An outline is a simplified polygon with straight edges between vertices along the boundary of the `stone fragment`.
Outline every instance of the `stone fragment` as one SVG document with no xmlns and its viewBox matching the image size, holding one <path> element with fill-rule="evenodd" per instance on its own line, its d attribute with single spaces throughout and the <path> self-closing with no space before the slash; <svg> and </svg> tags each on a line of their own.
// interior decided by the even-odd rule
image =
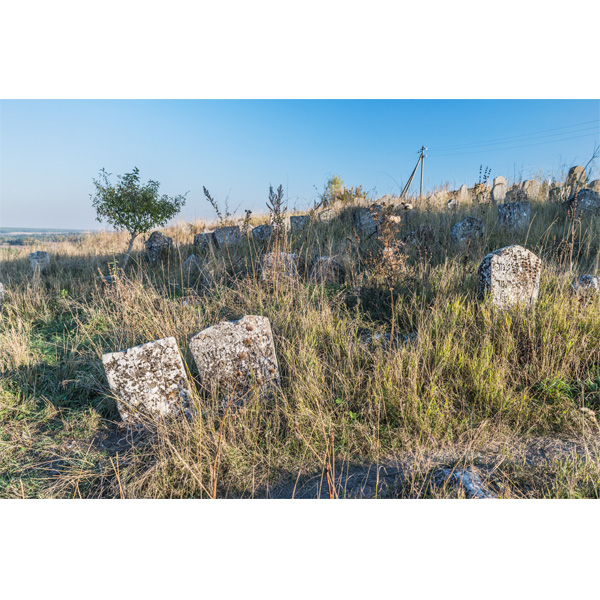
<svg viewBox="0 0 600 600">
<path fill-rule="evenodd" d="M 381 218 L 382 210 L 382 206 L 373 204 L 372 206 L 359 208 L 354 215 L 354 220 L 357 233 L 362 238 L 368 238 L 375 234 L 379 229 L 379 219 Z"/>
<path fill-rule="evenodd" d="M 584 188 L 574 193 L 569 199 L 568 203 L 569 209 L 573 211 L 577 216 L 581 216 L 583 214 L 593 214 L 597 215 L 600 214 L 600 194 L 590 189 Z"/>
<path fill-rule="evenodd" d="M 334 219 L 336 215 L 335 211 L 332 209 L 325 209 L 318 214 L 319 221 L 324 222 L 328 222 Z"/>
<path fill-rule="evenodd" d="M 519 245 L 513 245 L 498 250 L 487 255 L 480 264 L 478 272 L 478 299 L 482 300 L 488 295 L 493 305 L 500 308 L 506 308 L 521 304 L 534 304 L 538 299 L 541 267 L 541 260 L 533 253 Z"/>
<path fill-rule="evenodd" d="M 515 230 L 526 228 L 528 226 L 530 218 L 530 203 L 526 201 L 524 202 L 519 202 L 507 203 L 498 205 L 498 225 L 506 229 Z"/>
<path fill-rule="evenodd" d="M 539 181 L 535 180 L 525 180 L 522 185 L 522 189 L 526 196 L 527 200 L 536 200 L 539 198 L 541 191 L 541 185 Z"/>
<path fill-rule="evenodd" d="M 454 225 L 451 231 L 451 235 L 452 241 L 458 244 L 464 244 L 470 240 L 472 241 L 482 237 L 484 233 L 484 225 L 483 220 L 472 217 L 467 217 L 466 219 Z"/>
<path fill-rule="evenodd" d="M 507 185 L 504 183 L 498 183 L 493 186 L 491 194 L 491 198 L 494 203 L 498 204 L 504 202 L 508 191 Z"/>
<path fill-rule="evenodd" d="M 329 256 L 322 256 L 315 259 L 312 264 L 310 272 L 310 280 L 317 283 L 330 284 L 338 285 L 344 282 L 346 273 L 342 264 Z"/>
<path fill-rule="evenodd" d="M 502 185 L 507 186 L 507 180 L 502 176 L 496 176 L 498 177 L 494 178 L 493 183 L 494 186 L 498 185 Z"/>
<path fill-rule="evenodd" d="M 463 469 L 452 469 L 446 468 L 437 470 L 433 475 L 432 480 L 435 486 L 449 485 L 453 488 L 458 488 L 462 489 L 467 498 L 476 499 L 494 499 L 498 497 L 489 491 L 485 486 L 479 474 L 470 467 Z"/>
<path fill-rule="evenodd" d="M 42 272 L 49 266 L 50 262 L 50 258 L 48 252 L 44 251 L 37 251 L 29 255 L 29 260 L 31 269 L 35 272 Z"/>
<path fill-rule="evenodd" d="M 108 353 L 101 357 L 111 391 L 117 398 L 117 407 L 123 421 L 133 424 L 143 422 L 144 418 L 186 415 L 190 414 L 191 397 L 189 384 L 183 361 L 175 337 L 167 337 L 118 352 Z"/>
<path fill-rule="evenodd" d="M 213 232 L 204 232 L 194 235 L 194 246 L 200 250 L 200 251 L 205 252 L 209 250 L 212 244 L 213 240 Z"/>
<path fill-rule="evenodd" d="M 213 232 L 213 239 L 215 246 L 219 249 L 227 247 L 232 247 L 240 244 L 242 240 L 240 226 L 231 226 L 229 227 L 224 227 L 217 229 Z"/>
<path fill-rule="evenodd" d="M 309 225 L 310 221 L 310 216 L 306 215 L 295 215 L 289 217 L 289 228 L 292 235 L 297 235 Z"/>
<path fill-rule="evenodd" d="M 589 275 L 582 275 L 571 283 L 571 290 L 574 294 L 582 296 L 590 296 L 598 294 L 600 290 L 600 285 L 598 277 Z"/>
<path fill-rule="evenodd" d="M 261 397 L 265 397 L 272 393 L 275 387 L 280 385 L 280 377 L 270 322 L 266 317 L 248 315 L 236 321 L 223 322 L 202 331 L 191 338 L 190 349 L 198 369 L 201 387 L 207 392 L 217 393 L 224 407 L 231 403 L 239 406 L 250 394 L 253 389 L 258 389 Z"/>
<path fill-rule="evenodd" d="M 278 253 L 275 252 L 266 254 L 261 257 L 260 265 L 261 279 L 264 281 L 269 281 L 280 275 L 287 277 L 294 277 L 298 276 L 299 259 L 298 255 L 289 253 L 281 252 Z"/>
<path fill-rule="evenodd" d="M 598 179 L 591 182 L 587 185 L 587 188 L 598 193 L 600 193 L 600 179 Z"/>
<path fill-rule="evenodd" d="M 272 235 L 273 227 L 267 224 L 263 224 L 256 227 L 252 229 L 252 235 L 255 240 L 259 242 L 266 242 L 270 240 Z"/>
<path fill-rule="evenodd" d="M 147 258 L 154 266 L 163 258 L 167 257 L 173 246 L 173 239 L 165 235 L 158 231 L 154 231 L 145 243 L 145 247 Z"/>
</svg>

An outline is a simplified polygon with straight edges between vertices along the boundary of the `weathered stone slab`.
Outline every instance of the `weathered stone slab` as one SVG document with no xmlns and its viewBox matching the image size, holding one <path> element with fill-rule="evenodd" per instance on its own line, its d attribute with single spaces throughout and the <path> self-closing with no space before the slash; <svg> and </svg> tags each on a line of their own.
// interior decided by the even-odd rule
<svg viewBox="0 0 600 600">
<path fill-rule="evenodd" d="M 492 304 L 500 308 L 505 308 L 521 304 L 534 304 L 538 299 L 541 267 L 541 260 L 533 253 L 519 245 L 513 245 L 498 250 L 487 255 L 479 266 L 478 275 L 478 299 L 483 300 L 487 295 L 491 300 Z"/>
<path fill-rule="evenodd" d="M 576 192 L 569 198 L 568 205 L 571 210 L 577 215 L 579 216 L 583 214 L 593 214 L 597 215 L 600 214 L 600 194 L 590 189 L 584 188 Z"/>
<path fill-rule="evenodd" d="M 145 243 L 146 256 L 151 263 L 155 265 L 162 259 L 168 257 L 169 253 L 173 247 L 173 239 L 158 231 L 154 231 Z"/>
<path fill-rule="evenodd" d="M 549 191 L 549 200 L 552 202 L 562 202 L 564 199 L 564 191 L 561 185 L 553 184 Z"/>
<path fill-rule="evenodd" d="M 268 396 L 281 382 L 270 323 L 267 317 L 248 315 L 237 321 L 220 323 L 204 330 L 190 339 L 190 348 L 199 372 L 201 386 L 206 392 L 217 393 L 223 406 L 230 404 L 239 405 L 248 397 L 253 389 L 258 389 L 261 397 Z"/>
<path fill-rule="evenodd" d="M 587 179 L 587 175 L 584 167 L 578 165 L 569 169 L 567 180 L 568 178 L 569 182 L 576 183 L 581 186 L 585 185 Z"/>
<path fill-rule="evenodd" d="M 505 201 L 508 190 L 506 183 L 498 183 L 493 186 L 491 193 L 491 198 L 494 203 L 499 204 Z"/>
<path fill-rule="evenodd" d="M 541 185 L 539 181 L 535 180 L 525 180 L 522 185 L 522 189 L 526 196 L 528 200 L 536 200 L 539 198 L 541 191 Z"/>
<path fill-rule="evenodd" d="M 317 283 L 330 284 L 341 284 L 344 282 L 346 274 L 345 270 L 342 264 L 329 256 L 323 256 L 321 257 L 315 258 L 312 264 L 310 274 L 310 280 Z"/>
<path fill-rule="evenodd" d="M 325 209 L 318 214 L 319 221 L 324 222 L 328 222 L 334 219 L 336 215 L 336 214 L 335 210 L 331 209 Z"/>
<path fill-rule="evenodd" d="M 451 231 L 451 235 L 452 241 L 458 244 L 464 244 L 471 240 L 471 241 L 482 237 L 484 233 L 484 225 L 483 220 L 472 217 L 467 217 L 466 219 L 454 225 Z"/>
<path fill-rule="evenodd" d="M 298 235 L 302 231 L 309 225 L 310 221 L 310 216 L 306 215 L 295 215 L 289 217 L 289 228 L 292 235 Z"/>
<path fill-rule="evenodd" d="M 149 416 L 156 417 L 178 416 L 189 414 L 191 398 L 189 384 L 183 361 L 174 336 L 146 343 L 120 352 L 107 353 L 101 357 L 111 391 L 117 396 L 117 407 L 122 419 L 129 423 L 139 423 Z"/>
<path fill-rule="evenodd" d="M 530 203 L 527 201 L 523 202 L 506 203 L 498 205 L 498 225 L 506 229 L 516 230 L 525 228 L 528 226 L 530 218 Z"/>
<path fill-rule="evenodd" d="M 263 255 L 260 262 L 261 280 L 268 281 L 280 275 L 287 277 L 294 277 L 298 276 L 299 258 L 297 254 L 285 253 L 283 252 L 275 253 L 276 252 Z"/>
<path fill-rule="evenodd" d="M 507 185 L 507 180 L 502 176 L 497 176 L 493 181 L 493 186 L 500 185 L 508 186 Z"/>
<path fill-rule="evenodd" d="M 252 229 L 252 235 L 255 240 L 259 242 L 265 242 L 270 240 L 272 235 L 273 227 L 267 224 L 263 224 L 256 227 Z"/>
<path fill-rule="evenodd" d="M 45 270 L 49 266 L 50 262 L 50 258 L 48 252 L 44 251 L 37 251 L 29 255 L 29 260 L 31 269 L 35 272 L 40 272 Z"/>
<path fill-rule="evenodd" d="M 382 205 L 370 205 L 372 206 L 359 208 L 354 215 L 354 221 L 357 233 L 362 238 L 366 238 L 375 234 L 379 229 L 379 218 L 381 218 L 382 210 Z"/>
<path fill-rule="evenodd" d="M 598 193 L 600 193 L 600 179 L 596 179 L 598 180 L 591 181 L 587 186 L 587 188 Z"/>
<path fill-rule="evenodd" d="M 203 262 L 197 255 L 191 255 L 184 261 L 183 265 L 184 273 L 189 276 L 198 275 L 202 270 L 203 266 Z"/>
<path fill-rule="evenodd" d="M 453 488 L 458 488 L 462 490 L 467 498 L 474 499 L 494 499 L 498 497 L 487 489 L 478 473 L 469 467 L 465 469 L 452 469 L 446 468 L 437 470 L 433 475 L 432 481 L 435 486 L 439 486 L 448 485 Z"/>
<path fill-rule="evenodd" d="M 582 296 L 592 296 L 598 294 L 600 290 L 600 283 L 598 277 L 590 275 L 582 275 L 571 283 L 571 290 L 574 294 Z"/>
<path fill-rule="evenodd" d="M 194 246 L 203 252 L 207 252 L 210 248 L 213 242 L 213 232 L 204 232 L 194 235 Z"/>
<path fill-rule="evenodd" d="M 506 195 L 504 203 L 506 204 L 510 203 L 523 202 L 529 201 L 527 195 L 523 189 L 518 187 L 514 187 L 508 191 Z"/>
<path fill-rule="evenodd" d="M 240 227 L 238 226 L 231 226 L 229 227 L 224 227 L 217 229 L 213 232 L 213 240 L 217 248 L 233 247 L 241 244 L 242 239 Z"/>
<path fill-rule="evenodd" d="M 459 203 L 461 202 L 465 202 L 469 200 L 469 192 L 467 187 L 464 183 L 459 189 L 456 194 L 456 198 Z"/>
</svg>

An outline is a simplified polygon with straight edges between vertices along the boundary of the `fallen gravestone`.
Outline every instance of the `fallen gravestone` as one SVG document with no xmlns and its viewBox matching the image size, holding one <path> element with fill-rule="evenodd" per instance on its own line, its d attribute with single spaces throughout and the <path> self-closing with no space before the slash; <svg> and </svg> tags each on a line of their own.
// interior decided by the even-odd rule
<svg viewBox="0 0 600 600">
<path fill-rule="evenodd" d="M 189 385 L 183 361 L 174 336 L 146 343 L 120 352 L 107 353 L 101 357 L 111 391 L 117 398 L 117 407 L 123 421 L 133 424 L 143 422 L 145 418 L 189 415 L 191 398 Z"/>
<path fill-rule="evenodd" d="M 276 386 L 280 385 L 279 371 L 270 323 L 267 317 L 248 315 L 236 321 L 223 322 L 202 331 L 190 339 L 190 350 L 196 363 L 202 388 L 209 393 L 217 393 L 222 406 L 239 405 L 249 396 L 253 389 L 257 389 L 263 398 L 271 394 Z"/>
<path fill-rule="evenodd" d="M 487 295 L 494 306 L 501 308 L 511 307 L 520 304 L 532 304 L 536 302 L 538 297 L 541 267 L 541 260 L 533 253 L 519 245 L 513 245 L 498 250 L 487 255 L 480 264 L 478 272 L 478 299 L 483 301 Z"/>
<path fill-rule="evenodd" d="M 434 487 L 441 487 L 448 485 L 452 488 L 458 488 L 462 490 L 467 498 L 476 499 L 496 499 L 496 495 L 487 490 L 479 474 L 470 467 L 463 469 L 452 469 L 446 468 L 437 470 L 433 475 L 432 480 Z"/>
<path fill-rule="evenodd" d="M 310 272 L 310 280 L 313 282 L 327 284 L 341 284 L 344 282 L 346 274 L 343 265 L 329 256 L 315 258 L 312 264 Z"/>
<path fill-rule="evenodd" d="M 497 204 L 501 203 L 505 201 L 508 190 L 506 183 L 498 183 L 493 186 L 491 193 L 491 198 L 493 202 Z"/>
<path fill-rule="evenodd" d="M 528 226 L 530 218 L 530 203 L 526 201 L 501 204 L 498 207 L 498 225 L 506 229 L 517 230 L 525 228 Z"/>
<path fill-rule="evenodd" d="M 600 194 L 590 189 L 584 188 L 576 192 L 569 198 L 568 205 L 571 211 L 578 216 L 585 214 L 593 214 L 597 215 L 600 214 Z"/>
<path fill-rule="evenodd" d="M 292 235 L 297 235 L 309 225 L 310 221 L 310 216 L 306 215 L 297 215 L 289 217 L 289 228 Z"/>
<path fill-rule="evenodd" d="M 600 287 L 598 277 L 589 275 L 582 275 L 571 283 L 571 291 L 578 296 L 592 296 L 598 294 Z"/>
<path fill-rule="evenodd" d="M 252 229 L 252 235 L 255 240 L 259 242 L 266 242 L 270 240 L 272 235 L 273 227 L 267 224 L 262 224 Z"/>
<path fill-rule="evenodd" d="M 48 267 L 50 262 L 50 258 L 48 252 L 44 251 L 37 251 L 29 255 L 30 266 L 33 271 L 38 273 L 44 271 Z"/>
<path fill-rule="evenodd" d="M 483 220 L 472 217 L 467 217 L 466 219 L 454 225 L 451 231 L 451 237 L 453 242 L 459 244 L 465 244 L 465 243 L 482 237 L 484 233 L 484 225 Z"/>
<path fill-rule="evenodd" d="M 269 281 L 280 275 L 287 277 L 297 277 L 299 268 L 299 258 L 297 254 L 281 252 L 277 253 L 276 252 L 266 254 L 261 257 L 260 264 L 261 279 L 264 281 Z"/>
<path fill-rule="evenodd" d="M 203 252 L 207 252 L 210 248 L 212 244 L 213 240 L 213 232 L 202 232 L 204 233 L 199 233 L 194 236 L 194 246 Z"/>
<path fill-rule="evenodd" d="M 173 246 L 173 239 L 165 235 L 158 231 L 154 231 L 145 243 L 146 256 L 151 263 L 155 265 L 163 258 L 167 257 Z"/>
<path fill-rule="evenodd" d="M 218 249 L 235 246 L 240 244 L 242 240 L 241 231 L 239 226 L 231 226 L 229 227 L 224 227 L 217 229 L 213 232 L 213 241 Z"/>
</svg>

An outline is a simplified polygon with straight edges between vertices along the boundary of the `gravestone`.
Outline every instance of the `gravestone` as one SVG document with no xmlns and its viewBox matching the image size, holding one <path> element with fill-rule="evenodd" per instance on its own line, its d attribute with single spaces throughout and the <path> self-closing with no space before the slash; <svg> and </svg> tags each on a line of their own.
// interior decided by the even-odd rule
<svg viewBox="0 0 600 600">
<path fill-rule="evenodd" d="M 491 194 L 491 198 L 493 202 L 497 204 L 501 203 L 505 201 L 508 189 L 506 183 L 498 183 L 493 186 Z"/>
<path fill-rule="evenodd" d="M 584 186 L 587 179 L 585 168 L 582 166 L 575 166 L 569 169 L 567 180 L 568 179 L 570 183 L 576 184 L 580 186 Z"/>
<path fill-rule="evenodd" d="M 146 256 L 151 263 L 155 265 L 163 258 L 167 257 L 173 246 L 173 239 L 165 235 L 158 231 L 154 231 L 145 243 Z"/>
<path fill-rule="evenodd" d="M 213 232 L 213 239 L 215 246 L 219 249 L 227 247 L 232 247 L 241 244 L 242 239 L 240 227 L 238 226 L 230 226 L 228 227 L 224 227 L 217 229 Z"/>
<path fill-rule="evenodd" d="M 478 272 L 478 299 L 482 300 L 488 295 L 493 305 L 500 308 L 506 308 L 521 304 L 531 304 L 536 302 L 538 297 L 541 266 L 541 260 L 534 254 L 521 246 L 513 245 L 498 250 L 487 255 L 480 264 Z"/>
<path fill-rule="evenodd" d="M 270 240 L 272 235 L 273 227 L 267 224 L 263 224 L 256 227 L 252 229 L 252 235 L 255 240 L 259 242 L 265 242 Z"/>
<path fill-rule="evenodd" d="M 541 190 L 541 185 L 539 181 L 535 180 L 525 180 L 522 185 L 522 189 L 526 196 L 527 200 L 538 200 Z"/>
<path fill-rule="evenodd" d="M 598 193 L 600 193 L 600 179 L 598 179 L 591 182 L 587 185 L 587 188 Z"/>
<path fill-rule="evenodd" d="M 297 235 L 309 225 L 310 221 L 310 216 L 306 215 L 297 215 L 289 217 L 289 228 L 292 235 Z"/>
<path fill-rule="evenodd" d="M 50 262 L 50 258 L 48 252 L 44 251 L 37 251 L 29 255 L 30 266 L 33 271 L 38 273 L 44 271 L 48 267 Z"/>
<path fill-rule="evenodd" d="M 568 203 L 569 209 L 573 211 L 577 216 L 581 216 L 583 214 L 589 214 L 596 215 L 600 214 L 600 194 L 590 189 L 585 188 L 579 190 L 570 197 Z"/>
<path fill-rule="evenodd" d="M 467 186 L 464 183 L 459 189 L 456 194 L 456 198 L 459 203 L 468 201 L 469 197 L 469 194 Z"/>
<path fill-rule="evenodd" d="M 287 277 L 294 277 L 298 276 L 299 258 L 297 254 L 281 252 L 278 253 L 275 252 L 266 254 L 261 257 L 260 264 L 261 280 L 268 281 L 280 275 Z"/>
<path fill-rule="evenodd" d="M 507 191 L 504 203 L 506 204 L 509 203 L 524 202 L 528 201 L 527 199 L 527 195 L 523 189 L 518 187 L 514 187 Z"/>
<path fill-rule="evenodd" d="M 174 336 L 146 343 L 120 352 L 107 353 L 101 357 L 111 391 L 117 398 L 117 407 L 123 421 L 133 424 L 142 422 L 144 417 L 161 417 L 187 415 L 190 411 L 191 394 L 185 367 Z"/>
<path fill-rule="evenodd" d="M 525 228 L 528 226 L 530 218 L 530 202 L 512 202 L 498 205 L 498 225 L 506 229 L 513 230 L 517 230 Z"/>
<path fill-rule="evenodd" d="M 354 215 L 355 226 L 358 234 L 361 238 L 366 238 L 375 234 L 379 229 L 379 218 L 381 217 L 382 209 L 381 205 L 371 205 L 373 206 L 359 208 Z"/>
<path fill-rule="evenodd" d="M 581 296 L 592 296 L 596 294 L 600 291 L 600 286 L 598 277 L 587 275 L 582 275 L 571 283 L 571 291 L 575 294 Z"/>
<path fill-rule="evenodd" d="M 184 274 L 190 277 L 198 275 L 202 270 L 203 266 L 203 262 L 197 255 L 191 255 L 184 261 L 183 266 Z"/>
<path fill-rule="evenodd" d="M 213 232 L 204 232 L 194 235 L 194 246 L 200 250 L 200 251 L 205 252 L 209 250 L 212 244 L 213 240 Z"/>
<path fill-rule="evenodd" d="M 280 385 L 280 378 L 270 322 L 266 317 L 248 315 L 236 321 L 223 322 L 202 331 L 191 338 L 190 349 L 198 369 L 201 387 L 207 392 L 217 393 L 224 408 L 229 404 L 239 405 L 249 396 L 252 389 L 258 389 L 262 398 L 272 393 L 275 387 Z"/>
<path fill-rule="evenodd" d="M 562 202 L 564 195 L 563 187 L 558 184 L 554 183 L 549 191 L 549 200 L 552 202 Z"/>
<path fill-rule="evenodd" d="M 334 219 L 335 217 L 335 211 L 332 209 L 325 209 L 318 214 L 319 221 L 322 222 L 328 222 Z"/>
<path fill-rule="evenodd" d="M 458 244 L 462 244 L 482 237 L 484 233 L 484 225 L 483 220 L 472 217 L 467 217 L 466 219 L 454 225 L 451 231 L 451 235 L 452 241 Z"/>
<path fill-rule="evenodd" d="M 341 284 L 344 282 L 346 273 L 342 264 L 332 258 L 327 256 L 315 258 L 312 264 L 310 274 L 310 280 L 317 283 L 330 284 Z"/>
<path fill-rule="evenodd" d="M 493 181 L 493 185 L 502 185 L 507 186 L 507 180 L 502 176 L 497 176 Z"/>
</svg>

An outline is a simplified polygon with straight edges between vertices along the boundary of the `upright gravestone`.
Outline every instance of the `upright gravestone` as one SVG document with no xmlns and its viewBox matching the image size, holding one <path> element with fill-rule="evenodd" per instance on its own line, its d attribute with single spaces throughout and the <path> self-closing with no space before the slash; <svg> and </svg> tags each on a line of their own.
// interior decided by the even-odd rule
<svg viewBox="0 0 600 600">
<path fill-rule="evenodd" d="M 459 244 L 464 244 L 468 242 L 482 237 L 484 232 L 484 225 L 483 220 L 472 217 L 468 217 L 460 222 L 455 224 L 451 231 L 451 237 L 453 242 Z"/>
<path fill-rule="evenodd" d="M 493 181 L 493 185 L 502 185 L 506 186 L 507 184 L 507 180 L 502 176 L 497 176 Z"/>
<path fill-rule="evenodd" d="M 145 243 L 145 248 L 147 257 L 150 262 L 155 265 L 163 258 L 167 257 L 173 246 L 173 239 L 165 235 L 158 231 L 154 231 Z"/>
<path fill-rule="evenodd" d="M 345 270 L 342 264 L 328 256 L 323 256 L 315 259 L 312 264 L 310 274 L 310 280 L 316 283 L 331 284 L 342 284 L 345 279 Z"/>
<path fill-rule="evenodd" d="M 190 339 L 190 349 L 198 369 L 201 386 L 207 392 L 217 393 L 223 406 L 241 404 L 250 394 L 253 388 L 258 389 L 260 396 L 264 397 L 270 394 L 281 383 L 270 323 L 267 317 L 248 315 L 236 321 L 220 323 L 204 330 Z"/>
<path fill-rule="evenodd" d="M 310 216 L 306 215 L 296 215 L 289 217 L 289 226 L 292 236 L 297 235 L 302 231 L 309 225 L 310 221 Z"/>
<path fill-rule="evenodd" d="M 495 183 L 492 189 L 491 194 L 491 198 L 493 203 L 499 204 L 505 201 L 508 189 L 506 183 Z"/>
<path fill-rule="evenodd" d="M 578 217 L 584 214 L 600 215 L 600 194 L 590 189 L 585 188 L 577 191 L 570 197 L 568 203 L 569 209 L 575 213 Z"/>
<path fill-rule="evenodd" d="M 482 300 L 488 295 L 493 305 L 500 308 L 506 308 L 521 304 L 529 305 L 536 302 L 538 297 L 541 267 L 541 260 L 534 254 L 521 246 L 513 245 L 498 250 L 487 255 L 479 266 L 478 275 L 478 299 Z"/>
<path fill-rule="evenodd" d="M 530 218 L 530 202 L 514 202 L 512 203 L 498 205 L 498 225 L 504 229 L 515 230 L 526 228 L 528 226 Z"/>
<path fill-rule="evenodd" d="M 252 233 L 253 239 L 259 242 L 266 242 L 270 240 L 272 235 L 273 227 L 267 224 L 262 224 L 252 229 Z"/>
<path fill-rule="evenodd" d="M 298 273 L 299 258 L 297 254 L 281 252 L 272 252 L 262 256 L 260 262 L 260 272 L 262 281 L 271 281 L 279 275 L 291 278 L 296 277 Z"/>
<path fill-rule="evenodd" d="M 552 202 L 562 202 L 564 198 L 563 197 L 564 193 L 561 185 L 555 182 L 551 186 L 549 192 L 549 200 Z"/>
<path fill-rule="evenodd" d="M 322 211 L 318 214 L 319 221 L 322 222 L 328 222 L 335 218 L 335 212 L 333 209 L 329 208 Z"/>
<path fill-rule="evenodd" d="M 358 234 L 361 238 L 367 238 L 373 236 L 379 229 L 379 221 L 382 211 L 381 205 L 372 205 L 369 207 L 364 207 L 360 208 L 355 212 L 354 217 L 355 226 Z"/>
<path fill-rule="evenodd" d="M 456 194 L 456 198 L 459 203 L 468 201 L 469 197 L 469 192 L 467 187 L 464 183 L 459 189 Z"/>
<path fill-rule="evenodd" d="M 201 273 L 203 266 L 202 260 L 196 255 L 191 255 L 184 261 L 183 266 L 184 272 L 187 277 L 193 277 L 198 275 Z"/>
<path fill-rule="evenodd" d="M 144 418 L 174 416 L 189 414 L 191 398 L 189 384 L 177 343 L 174 336 L 146 343 L 120 352 L 107 353 L 101 357 L 111 391 L 117 396 L 117 407 L 123 421 L 133 424 L 143 422 Z"/>
<path fill-rule="evenodd" d="M 217 229 L 213 232 L 213 240 L 217 249 L 236 246 L 240 244 L 242 240 L 240 226 L 230 226 L 228 227 L 224 227 Z"/>
<path fill-rule="evenodd" d="M 575 166 L 569 169 L 568 176 L 568 181 L 572 183 L 576 184 L 582 187 L 586 184 L 587 176 L 584 166 Z"/>
<path fill-rule="evenodd" d="M 210 248 L 212 244 L 213 240 L 213 232 L 203 232 L 195 235 L 194 238 L 194 246 L 203 252 L 207 252 Z"/>
<path fill-rule="evenodd" d="M 588 184 L 587 188 L 598 193 L 600 193 L 600 179 L 598 179 L 593 181 Z"/>
<path fill-rule="evenodd" d="M 29 259 L 31 270 L 37 273 L 44 271 L 48 267 L 50 262 L 50 258 L 48 252 L 44 251 L 37 251 L 29 255 Z"/>
<path fill-rule="evenodd" d="M 539 198 L 541 191 L 541 184 L 536 180 L 525 180 L 522 185 L 522 189 L 525 195 L 528 200 L 536 200 Z"/>
</svg>

